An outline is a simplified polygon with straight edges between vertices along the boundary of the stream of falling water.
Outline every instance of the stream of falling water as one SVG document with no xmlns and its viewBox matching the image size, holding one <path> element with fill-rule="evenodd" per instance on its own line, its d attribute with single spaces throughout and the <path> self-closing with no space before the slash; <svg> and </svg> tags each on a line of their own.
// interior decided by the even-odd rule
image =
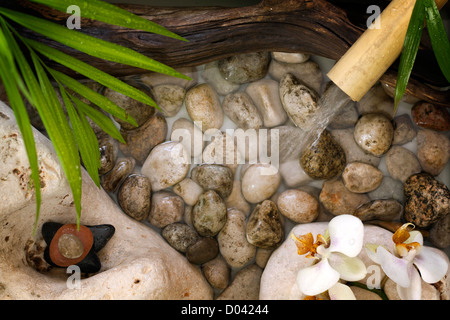
<svg viewBox="0 0 450 320">
<path fill-rule="evenodd" d="M 312 123 L 314 123 L 314 127 L 310 130 L 304 133 L 304 137 L 301 144 L 300 149 L 302 153 L 310 146 L 316 143 L 322 133 L 333 119 L 351 100 L 349 96 L 333 83 L 331 83 L 327 88 L 323 94 L 320 100 L 320 106 L 318 111 L 312 120 Z"/>
</svg>

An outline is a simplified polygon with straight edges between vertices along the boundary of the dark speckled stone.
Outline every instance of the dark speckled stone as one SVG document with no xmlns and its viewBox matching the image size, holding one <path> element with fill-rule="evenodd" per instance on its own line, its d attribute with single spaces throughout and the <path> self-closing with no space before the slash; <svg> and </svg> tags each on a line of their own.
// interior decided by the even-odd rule
<svg viewBox="0 0 450 320">
<path fill-rule="evenodd" d="M 246 230 L 248 242 L 258 247 L 266 249 L 274 249 L 284 240 L 284 233 L 280 218 L 279 212 L 275 203 L 269 200 L 266 200 L 257 205 L 251 214 L 247 223 Z"/>
<path fill-rule="evenodd" d="M 404 216 L 407 221 L 412 223 L 419 227 L 427 227 L 433 224 L 450 213 L 450 192 L 447 186 L 437 180 L 432 176 L 426 173 L 420 173 L 411 176 L 406 181 L 404 185 L 405 203 L 404 212 Z"/>
<path fill-rule="evenodd" d="M 334 140 L 329 132 L 325 130 L 316 142 L 311 144 L 311 145 L 300 158 L 301 165 L 307 174 L 314 179 L 320 180 L 333 178 L 342 172 L 346 163 L 346 156 L 341 146 Z"/>
</svg>

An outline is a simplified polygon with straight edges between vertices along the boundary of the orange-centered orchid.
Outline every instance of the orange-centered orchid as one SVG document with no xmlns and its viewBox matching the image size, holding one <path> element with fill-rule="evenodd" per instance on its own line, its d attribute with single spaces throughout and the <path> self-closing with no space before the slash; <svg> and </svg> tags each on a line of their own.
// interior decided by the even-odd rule
<svg viewBox="0 0 450 320">
<path fill-rule="evenodd" d="M 414 225 L 410 223 L 406 223 L 399 228 L 394 234 L 392 238 L 393 242 L 393 249 L 391 253 L 387 248 L 373 244 L 366 245 L 366 251 L 370 259 L 379 264 L 388 277 L 397 284 L 397 291 L 401 299 L 406 300 L 417 300 L 421 299 L 421 284 L 422 280 L 428 283 L 436 283 L 444 277 L 448 268 L 448 264 L 445 258 L 435 249 L 429 247 L 423 246 L 423 236 L 419 231 L 413 230 Z"/>
<path fill-rule="evenodd" d="M 307 296 L 315 296 L 327 291 L 334 293 L 329 296 L 340 297 L 347 299 L 354 294 L 349 294 L 347 288 L 343 288 L 338 283 L 339 279 L 347 281 L 357 281 L 363 279 L 367 272 L 364 263 L 357 256 L 360 252 L 363 244 L 364 228 L 360 219 L 351 215 L 341 215 L 333 218 L 329 223 L 325 236 L 318 234 L 315 242 L 312 233 L 298 236 L 292 234 L 290 238 L 294 239 L 297 248 L 297 253 L 315 260 L 314 264 L 300 270 L 297 275 L 297 285 L 301 293 Z"/>
</svg>

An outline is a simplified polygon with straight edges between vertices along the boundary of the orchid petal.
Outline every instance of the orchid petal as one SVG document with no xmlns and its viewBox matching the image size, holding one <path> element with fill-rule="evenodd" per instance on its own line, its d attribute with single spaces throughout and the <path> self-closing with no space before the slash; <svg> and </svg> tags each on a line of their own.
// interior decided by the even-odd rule
<svg viewBox="0 0 450 320">
<path fill-rule="evenodd" d="M 405 259 L 401 259 L 396 257 L 391 253 L 381 246 L 379 246 L 377 250 L 377 257 L 383 270 L 389 278 L 402 287 L 408 288 L 410 285 L 410 279 L 408 273 L 408 265 L 410 265 Z"/>
<path fill-rule="evenodd" d="M 334 217 L 329 223 L 328 227 L 330 238 L 330 246 L 329 248 L 330 252 L 340 252 L 350 257 L 354 257 L 358 255 L 362 249 L 364 233 L 364 227 L 362 221 L 354 216 L 345 214 Z"/>
<path fill-rule="evenodd" d="M 411 230 L 409 238 L 403 242 L 408 244 L 411 243 L 416 242 L 420 244 L 420 246 L 423 246 L 423 236 L 421 232 L 416 230 L 412 231 Z"/>
<path fill-rule="evenodd" d="M 334 286 L 327 290 L 330 298 L 330 300 L 356 300 L 356 298 L 353 292 L 350 287 L 339 282 L 337 282 Z"/>
<path fill-rule="evenodd" d="M 406 288 L 399 285 L 397 285 L 397 291 L 399 295 L 399 297 L 403 300 L 421 300 L 422 290 L 422 280 L 419 273 L 415 267 L 411 266 L 408 269 L 409 278 L 411 279 L 410 284 L 410 286 Z"/>
<path fill-rule="evenodd" d="M 424 246 L 421 250 L 420 254 L 416 256 L 413 262 L 419 270 L 422 278 L 425 282 L 430 283 L 435 283 L 439 281 L 444 277 L 447 272 L 448 264 L 445 258 L 431 248 Z"/>
<path fill-rule="evenodd" d="M 378 264 L 380 264 L 377 257 L 376 251 L 379 245 L 371 243 L 369 243 L 365 245 L 366 253 L 369 258 L 374 262 Z"/>
<path fill-rule="evenodd" d="M 314 296 L 323 292 L 327 290 L 339 281 L 339 273 L 332 268 L 331 267 L 326 259 L 322 259 L 321 261 L 314 265 L 300 270 L 297 275 L 297 284 L 300 291 L 304 294 L 310 296 Z"/>
<path fill-rule="evenodd" d="M 338 253 L 332 253 L 328 260 L 331 267 L 336 270 L 340 274 L 340 278 L 347 281 L 357 281 L 362 279 L 366 276 L 367 272 L 366 266 L 360 258 L 356 257 L 349 257 L 345 255 Z"/>
</svg>

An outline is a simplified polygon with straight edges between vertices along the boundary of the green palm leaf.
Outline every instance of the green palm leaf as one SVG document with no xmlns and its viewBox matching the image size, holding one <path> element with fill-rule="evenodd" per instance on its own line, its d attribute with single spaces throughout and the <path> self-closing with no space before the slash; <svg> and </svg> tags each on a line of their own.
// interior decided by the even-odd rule
<svg viewBox="0 0 450 320">
<path fill-rule="evenodd" d="M 428 32 L 429 33 L 432 46 L 435 55 L 441 70 L 446 78 L 450 83 L 450 44 L 438 9 L 434 0 L 425 0 L 424 4 L 425 8 L 426 17 Z"/>
<path fill-rule="evenodd" d="M 4 8 L 0 8 L 0 13 L 27 28 L 70 47 L 92 56 L 107 60 L 132 66 L 189 80 L 190 78 L 159 62 L 145 56 L 131 49 L 90 36 L 67 28 L 43 19 Z"/>
<path fill-rule="evenodd" d="M 29 39 L 24 39 L 31 47 L 47 57 L 81 74 L 111 89 L 148 105 L 157 107 L 156 103 L 150 97 L 139 90 L 108 74 L 90 65 L 60 51 L 33 40 Z"/>
<path fill-rule="evenodd" d="M 94 0 L 30 0 L 33 2 L 40 3 L 60 11 L 65 12 L 69 6 L 74 5 L 79 6 L 81 16 L 115 25 L 158 34 L 173 38 L 178 40 L 187 41 L 186 39 L 149 20 L 143 18 L 135 15 L 114 5 L 102 1 Z"/>
<path fill-rule="evenodd" d="M 394 115 L 396 112 L 399 104 L 403 96 L 407 86 L 415 60 L 419 46 L 425 21 L 424 6 L 424 0 L 417 0 L 411 16 L 404 42 L 402 54 L 400 59 L 400 63 L 394 97 Z"/>
</svg>

